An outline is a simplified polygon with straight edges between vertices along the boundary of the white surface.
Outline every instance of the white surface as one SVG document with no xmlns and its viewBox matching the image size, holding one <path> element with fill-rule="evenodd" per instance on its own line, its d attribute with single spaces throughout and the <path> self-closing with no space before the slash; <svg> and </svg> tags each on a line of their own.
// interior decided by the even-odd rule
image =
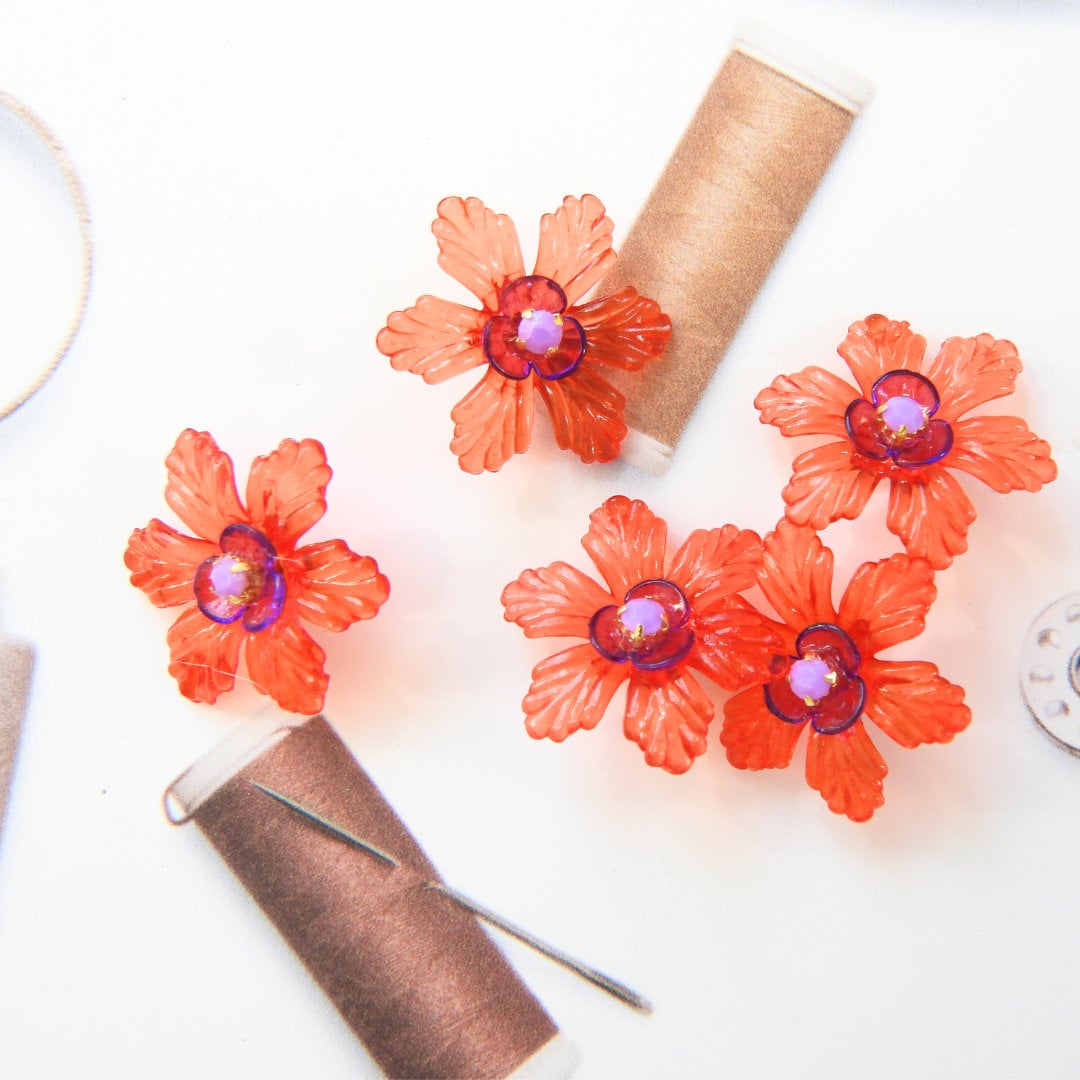
<svg viewBox="0 0 1080 1080">
<path fill-rule="evenodd" d="M 0 857 L 0 1073 L 16 1077 L 325 1077 L 369 1074 L 362 1050 L 194 827 L 170 829 L 159 808 L 164 785 L 264 702 L 242 689 L 208 709 L 183 700 L 166 673 L 166 614 L 128 584 L 121 553 L 131 528 L 163 516 L 164 456 L 184 426 L 210 429 L 240 468 L 287 436 L 321 438 L 335 468 L 328 513 L 311 538 L 343 537 L 380 560 L 394 591 L 379 618 L 324 641 L 332 675 L 327 712 L 451 883 L 648 994 L 658 1011 L 644 1019 L 515 945 L 509 955 L 583 1056 L 581 1077 L 1056 1075 L 1076 1073 L 1080 784 L 1077 761 L 1053 747 L 1028 718 L 1016 683 L 1019 648 L 1029 621 L 1080 580 L 1080 430 L 1075 320 L 1080 221 L 1077 199 L 1080 16 L 1074 4 L 995 3 L 405 4 L 69 4 L 10 1 L 0 11 L 0 83 L 54 127 L 84 174 L 96 226 L 98 271 L 85 333 L 46 389 L 0 428 L 0 628 L 38 647 L 36 683 Z M 1053 443 L 1062 474 L 1042 495 L 998 495 L 964 478 L 979 513 L 968 553 L 943 575 L 925 635 L 899 652 L 932 661 L 968 690 L 975 721 L 952 745 L 908 752 L 887 744 L 887 805 L 864 827 L 832 815 L 796 769 L 759 775 L 731 770 L 718 743 L 682 778 L 646 768 L 616 715 L 558 747 L 526 737 L 518 711 L 532 665 L 554 647 L 502 622 L 498 593 L 521 569 L 563 559 L 588 567 L 578 543 L 592 509 L 613 492 L 646 497 L 680 542 L 690 529 L 730 521 L 765 532 L 774 522 L 796 442 L 760 425 L 751 399 L 775 374 L 818 362 L 841 368 L 834 351 L 849 321 L 877 310 L 910 321 L 931 340 L 986 331 L 1017 341 L 1028 366 L 1007 406 Z M 601 195 L 623 236 L 748 13 L 869 77 L 877 91 L 759 298 L 664 477 L 622 466 L 586 468 L 544 436 L 495 476 L 464 476 L 448 450 L 450 409 L 472 380 L 432 387 L 391 369 L 372 342 L 387 313 L 425 292 L 465 299 L 438 267 L 428 224 L 441 196 L 475 195 L 515 217 L 528 250 L 540 215 L 568 193 Z M 828 530 L 844 579 L 857 560 L 894 551 L 877 497 L 861 522 Z"/>
</svg>

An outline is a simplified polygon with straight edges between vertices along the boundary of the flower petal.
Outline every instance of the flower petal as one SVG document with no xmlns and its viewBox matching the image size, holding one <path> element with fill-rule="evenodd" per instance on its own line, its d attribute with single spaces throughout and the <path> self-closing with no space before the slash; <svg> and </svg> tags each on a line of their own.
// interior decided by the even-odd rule
<svg viewBox="0 0 1080 1080">
<path fill-rule="evenodd" d="M 1022 366 L 1015 344 L 1006 340 L 997 340 L 986 333 L 973 338 L 952 337 L 944 342 L 938 355 L 925 373 L 934 385 L 941 399 L 940 418 L 952 422 L 980 404 L 1012 393 Z"/>
<path fill-rule="evenodd" d="M 883 315 L 872 315 L 851 325 L 846 338 L 837 351 L 847 364 L 862 391 L 861 397 L 869 398 L 874 384 L 880 376 L 892 370 L 907 369 L 919 371 L 926 348 L 925 338 L 912 332 L 907 322 L 889 320 Z"/>
<path fill-rule="evenodd" d="M 181 614 L 169 630 L 167 637 L 171 659 L 168 672 L 177 680 L 181 694 L 193 701 L 213 704 L 222 693 L 231 690 L 234 686 L 241 642 L 246 635 L 239 623 L 221 624 L 208 619 L 196 606 Z"/>
<path fill-rule="evenodd" d="M 239 502 L 231 458 L 219 449 L 210 433 L 187 429 L 181 433 L 166 460 L 168 478 L 165 494 L 166 502 L 189 528 L 199 537 L 216 542 L 227 525 L 239 522 L 246 522 L 250 519 Z"/>
<path fill-rule="evenodd" d="M 1034 492 L 1057 477 L 1057 467 L 1051 456 L 1051 445 L 1031 432 L 1022 419 L 1006 416 L 966 418 L 955 425 L 953 447 L 948 459 L 948 465 L 962 470 L 982 481 L 995 491 L 1004 492 L 1021 489 Z"/>
<path fill-rule="evenodd" d="M 606 214 L 604 206 L 597 197 L 587 194 L 580 199 L 570 196 L 564 198 L 562 207 L 553 214 L 545 214 L 541 219 L 537 259 L 534 274 L 547 277 L 557 282 L 566 294 L 568 304 L 573 304 L 604 276 L 617 260 L 611 245 L 613 224 Z"/>
<path fill-rule="evenodd" d="M 635 673 L 631 678 L 627 700 L 624 731 L 627 738 L 638 743 L 644 752 L 647 764 L 675 774 L 686 772 L 694 762 L 707 748 L 706 732 L 714 714 L 712 702 L 691 673 L 682 669 L 658 673 Z"/>
<path fill-rule="evenodd" d="M 711 609 L 707 615 L 696 615 L 694 620 L 695 644 L 686 661 L 689 665 L 703 672 L 726 690 L 737 690 L 751 683 L 760 683 L 768 678 L 770 662 L 783 649 L 782 638 L 777 632 L 777 624 L 766 618 L 740 597 L 732 597 Z"/>
<path fill-rule="evenodd" d="M 283 710 L 313 716 L 322 709 L 329 678 L 323 668 L 325 652 L 287 611 L 265 630 L 247 635 L 246 658 L 248 674 L 256 690 L 270 696 Z"/>
<path fill-rule="evenodd" d="M 582 364 L 571 376 L 556 380 L 544 379 L 536 380 L 536 387 L 549 413 L 556 441 L 560 448 L 573 451 L 586 463 L 611 461 L 617 456 L 628 431 L 623 416 L 625 401 L 622 393 L 587 365 Z"/>
<path fill-rule="evenodd" d="M 304 583 L 296 599 L 299 614 L 313 624 L 329 631 L 342 631 L 354 622 L 374 617 L 389 595 L 389 581 L 379 571 L 375 559 L 352 552 L 343 540 L 333 540 L 302 547 L 296 552 L 295 559 L 303 567 Z"/>
<path fill-rule="evenodd" d="M 450 450 L 459 458 L 459 466 L 468 473 L 478 474 L 485 470 L 496 472 L 513 454 L 524 452 L 530 446 L 534 412 L 532 378 L 517 380 L 506 378 L 490 366 L 481 380 L 454 408 L 451 414 L 455 428 Z"/>
<path fill-rule="evenodd" d="M 860 720 L 839 734 L 825 734 L 811 730 L 806 759 L 806 778 L 809 786 L 820 792 L 832 811 L 859 822 L 868 820 L 876 809 L 884 804 L 883 781 L 888 769 Z"/>
<path fill-rule="evenodd" d="M 864 716 L 900 745 L 910 749 L 925 743 L 947 743 L 971 722 L 971 710 L 963 704 L 964 690 L 941 677 L 935 665 L 925 662 L 885 661 L 872 660 L 864 662 L 861 670 L 870 690 Z"/>
<path fill-rule="evenodd" d="M 632 287 L 626 287 L 613 294 L 572 309 L 570 313 L 580 322 L 585 332 L 587 344 L 586 362 L 605 364 L 636 372 L 649 360 L 662 354 L 671 333 L 671 322 L 655 301 L 639 295 Z"/>
<path fill-rule="evenodd" d="M 724 718 L 719 739 L 726 750 L 728 761 L 737 768 L 751 770 L 774 768 L 785 768 L 790 764 L 796 744 L 806 725 L 789 723 L 781 720 L 767 708 L 762 686 L 753 686 L 729 699 L 724 706 Z"/>
<path fill-rule="evenodd" d="M 629 665 L 615 664 L 602 656 L 588 643 L 574 646 L 545 659 L 533 669 L 531 686 L 522 704 L 527 732 L 535 739 L 549 738 L 558 743 L 581 728 L 593 729 L 604 714 L 616 689 L 629 673 Z"/>
<path fill-rule="evenodd" d="M 967 550 L 966 532 L 976 516 L 975 509 L 957 481 L 943 467 L 933 467 L 924 471 L 921 479 L 911 480 L 896 477 L 892 478 L 887 519 L 887 528 L 902 540 L 909 556 L 927 558 L 935 570 L 947 568 L 955 556 Z"/>
<path fill-rule="evenodd" d="M 732 524 L 709 530 L 694 530 L 674 556 L 666 577 L 683 588 L 696 615 L 704 615 L 715 605 L 720 604 L 733 594 L 752 587 L 756 582 L 763 555 L 761 538 L 751 530 L 741 530 Z"/>
<path fill-rule="evenodd" d="M 858 465 L 859 458 L 849 441 L 821 445 L 800 455 L 794 460 L 792 477 L 782 492 L 788 518 L 794 523 L 820 529 L 841 518 L 854 519 L 862 512 L 879 480 L 879 475 Z"/>
<path fill-rule="evenodd" d="M 906 445 L 896 453 L 893 459 L 895 465 L 902 468 L 917 469 L 943 460 L 950 451 L 953 444 L 953 431 L 948 422 L 932 419 L 922 431 L 911 437 Z"/>
<path fill-rule="evenodd" d="M 483 314 L 470 308 L 425 294 L 411 308 L 391 313 L 376 339 L 376 348 L 389 358 L 394 369 L 420 374 L 427 383 L 438 383 L 485 363 L 479 340 L 483 325 Z"/>
<path fill-rule="evenodd" d="M 663 577 L 667 530 L 664 520 L 654 515 L 644 502 L 619 495 L 610 498 L 590 515 L 590 528 L 582 540 L 582 545 L 601 573 L 613 596 L 620 602 L 631 587 L 645 580 Z"/>
<path fill-rule="evenodd" d="M 841 601 L 838 616 L 838 623 L 849 632 L 864 658 L 918 635 L 924 628 L 926 615 L 936 595 L 933 570 L 927 561 L 898 554 L 878 562 L 864 562 L 854 573 Z"/>
<path fill-rule="evenodd" d="M 562 636 L 589 638 L 589 622 L 600 608 L 616 603 L 616 599 L 607 593 L 592 579 L 565 562 L 557 562 L 549 566 L 526 570 L 503 590 L 501 600 L 505 609 L 504 618 L 521 626 L 528 637 Z"/>
<path fill-rule="evenodd" d="M 836 621 L 831 595 L 833 571 L 833 554 L 821 542 L 813 530 L 796 526 L 783 519 L 764 541 L 764 557 L 758 580 L 763 592 L 782 621 L 797 633 L 815 623 Z"/>
<path fill-rule="evenodd" d="M 820 367 L 813 366 L 795 374 L 779 376 L 766 388 L 758 393 L 754 403 L 760 412 L 760 422 L 775 426 L 786 436 L 815 434 L 845 437 L 847 433 L 844 419 L 846 411 L 851 402 L 859 397 L 859 392 L 844 380 Z"/>
<path fill-rule="evenodd" d="M 131 535 L 124 557 L 125 564 L 131 572 L 131 583 L 146 592 L 154 606 L 165 607 L 191 602 L 193 598 L 193 581 L 198 567 L 207 559 L 219 553 L 219 546 L 208 541 L 189 537 L 176 531 L 158 519 L 152 519 L 145 529 L 135 529 Z"/>
<path fill-rule="evenodd" d="M 443 270 L 472 292 L 489 312 L 497 311 L 499 292 L 508 281 L 524 276 L 524 268 L 515 226 L 508 216 L 494 213 L 477 198 L 450 197 L 442 200 L 437 209 L 438 216 L 431 226 L 440 250 L 438 261 Z"/>
<path fill-rule="evenodd" d="M 264 532 L 281 556 L 291 550 L 299 538 L 324 516 L 326 509 L 325 490 L 332 475 L 322 444 L 314 439 L 295 440 L 285 439 L 269 454 L 256 458 L 250 470 L 246 492 L 246 497 L 252 524 Z"/>
</svg>

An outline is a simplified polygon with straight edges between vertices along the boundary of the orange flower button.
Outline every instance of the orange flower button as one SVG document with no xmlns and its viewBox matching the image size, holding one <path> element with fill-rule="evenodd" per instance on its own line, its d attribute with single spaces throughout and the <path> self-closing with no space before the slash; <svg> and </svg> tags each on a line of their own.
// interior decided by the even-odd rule
<svg viewBox="0 0 1080 1080">
<path fill-rule="evenodd" d="M 967 532 L 977 513 L 952 471 L 964 472 L 1002 493 L 1017 490 L 1035 492 L 1058 475 L 1049 444 L 1030 431 L 1023 420 L 1012 416 L 967 415 L 986 403 L 1011 394 L 1022 365 L 1015 345 L 987 334 L 946 340 L 932 363 L 925 360 L 926 339 L 912 332 L 908 323 L 873 315 L 852 324 L 839 350 L 858 387 L 815 365 L 795 374 L 779 376 L 754 399 L 762 422 L 776 427 L 786 436 L 819 435 L 833 439 L 797 456 L 783 496 L 787 520 L 819 530 L 838 519 L 859 517 L 880 480 L 890 484 L 886 526 L 899 538 L 910 556 L 926 558 L 935 569 L 944 569 L 967 548 Z"/>
<path fill-rule="evenodd" d="M 249 473 L 245 508 L 238 495 L 231 458 L 219 449 L 209 432 L 183 431 L 167 459 L 166 502 L 195 535 L 184 535 L 157 519 L 132 533 L 124 557 L 133 582 L 157 607 L 187 606 L 169 630 L 170 672 L 185 697 L 210 704 L 234 686 L 242 649 L 251 684 L 287 711 L 313 715 L 322 709 L 329 678 L 324 669 L 325 652 L 301 625 L 301 619 L 324 630 L 341 631 L 356 621 L 373 617 L 389 595 L 389 584 L 371 557 L 354 554 L 341 539 L 298 546 L 299 538 L 321 519 L 326 510 L 325 491 L 331 475 L 322 444 L 312 439 L 282 441 L 276 450 L 255 460 Z"/>
<path fill-rule="evenodd" d="M 599 373 L 602 365 L 634 371 L 662 353 L 671 331 L 670 321 L 655 302 L 628 288 L 581 304 L 581 299 L 617 261 L 611 242 L 613 227 L 599 198 L 566 196 L 560 209 L 541 218 L 538 254 L 533 274 L 526 275 L 515 226 L 509 217 L 492 212 L 479 199 L 451 197 L 440 202 L 432 229 L 438 241 L 440 266 L 479 299 L 480 311 L 425 294 L 408 310 L 392 312 L 376 339 L 377 348 L 389 358 L 394 369 L 417 373 L 433 384 L 481 366 L 486 368 L 479 382 L 451 411 L 455 426 L 451 449 L 465 472 L 497 471 L 512 455 L 526 451 L 531 444 L 535 399 L 538 395 L 548 411 L 558 447 L 574 451 L 584 463 L 613 461 L 626 435 L 623 394 Z"/>
</svg>

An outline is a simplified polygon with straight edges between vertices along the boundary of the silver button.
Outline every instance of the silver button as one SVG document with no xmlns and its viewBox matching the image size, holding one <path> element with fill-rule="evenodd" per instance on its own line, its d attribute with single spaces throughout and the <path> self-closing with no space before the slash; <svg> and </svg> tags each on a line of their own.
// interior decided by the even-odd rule
<svg viewBox="0 0 1080 1080">
<path fill-rule="evenodd" d="M 1030 626 L 1025 637 L 1021 655 L 1020 678 L 1024 699 L 1035 720 L 1054 741 L 1064 749 L 1080 757 L 1080 592 L 1060 598 L 1045 609 Z"/>
</svg>

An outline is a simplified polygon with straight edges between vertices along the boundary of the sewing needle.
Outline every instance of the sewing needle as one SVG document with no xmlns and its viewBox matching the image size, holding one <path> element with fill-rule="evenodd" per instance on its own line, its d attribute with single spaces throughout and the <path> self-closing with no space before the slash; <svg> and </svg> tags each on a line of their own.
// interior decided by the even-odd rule
<svg viewBox="0 0 1080 1080">
<path fill-rule="evenodd" d="M 426 882 L 426 887 L 440 893 L 459 906 L 602 989 L 637 1011 L 648 1014 L 654 1011 L 651 1003 L 629 987 L 542 940 L 457 890 L 438 881 Z M 265 794 L 342 840 L 364 851 L 375 858 L 393 867 L 400 866 L 399 861 L 391 855 L 295 800 L 257 781 L 250 782 Z"/>
</svg>

